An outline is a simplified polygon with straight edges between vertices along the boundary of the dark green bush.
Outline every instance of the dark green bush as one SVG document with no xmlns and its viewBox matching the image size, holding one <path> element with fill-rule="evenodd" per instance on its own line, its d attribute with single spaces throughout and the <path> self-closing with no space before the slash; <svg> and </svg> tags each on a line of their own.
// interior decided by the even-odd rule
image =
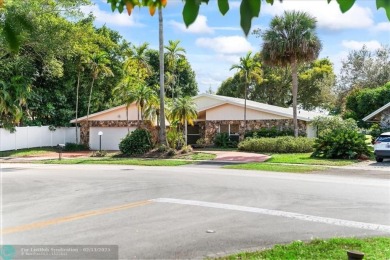
<svg viewBox="0 0 390 260">
<path fill-rule="evenodd" d="M 145 129 L 136 129 L 129 134 L 123 139 L 122 140 L 119 145 L 119 148 L 122 153 L 122 154 L 129 155 L 139 155 L 144 154 L 149 151 L 152 147 L 151 139 L 151 135 L 149 131 Z"/>
<path fill-rule="evenodd" d="M 214 144 L 216 147 L 227 148 L 233 148 L 237 147 L 237 142 L 231 139 L 231 138 L 228 133 L 217 133 L 214 139 Z"/>
<path fill-rule="evenodd" d="M 245 134 L 245 138 L 250 137 L 256 138 L 265 137 L 270 137 L 289 136 L 294 136 L 294 131 L 293 129 L 289 129 L 279 130 L 275 127 L 271 127 L 273 128 L 261 128 L 257 130 L 247 131 Z M 303 134 L 299 132 L 300 136 L 303 136 Z"/>
<path fill-rule="evenodd" d="M 244 151 L 258 152 L 267 153 L 298 153 L 311 152 L 313 151 L 314 139 L 305 137 L 300 137 L 296 138 L 289 136 L 284 137 L 266 138 L 248 138 L 238 144 L 238 149 Z"/>
<path fill-rule="evenodd" d="M 315 142 L 314 148 L 315 150 L 312 155 L 314 157 L 330 158 L 339 159 L 353 159 L 358 158 L 363 155 L 369 156 L 371 152 L 369 148 L 365 142 L 365 135 L 359 133 L 355 130 L 347 129 L 338 129 L 320 136 Z"/>
<path fill-rule="evenodd" d="M 66 143 L 64 149 L 62 150 L 67 151 L 82 151 L 89 150 L 89 147 L 86 145 L 82 144 L 70 143 Z"/>
</svg>

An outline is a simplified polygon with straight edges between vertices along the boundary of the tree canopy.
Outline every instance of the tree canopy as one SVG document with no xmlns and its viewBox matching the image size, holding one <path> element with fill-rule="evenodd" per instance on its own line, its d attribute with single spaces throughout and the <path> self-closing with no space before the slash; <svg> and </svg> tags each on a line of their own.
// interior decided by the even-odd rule
<svg viewBox="0 0 390 260">
<path fill-rule="evenodd" d="M 136 6 L 149 8 L 150 14 L 154 15 L 156 8 L 161 8 L 166 6 L 169 0 L 106 0 L 111 6 L 112 11 L 118 10 L 121 14 L 126 9 L 129 15 L 130 15 L 134 7 Z M 246 36 L 248 34 L 252 25 L 252 19 L 260 16 L 262 0 L 241 0 L 239 11 L 240 13 L 240 24 Z M 199 13 L 200 7 L 203 4 L 208 4 L 210 0 L 183 0 L 184 4 L 182 14 L 184 23 L 187 27 L 195 21 Z M 387 0 L 376 0 L 377 9 L 384 8 L 388 18 L 390 21 L 390 2 Z M 355 0 L 344 1 L 338 0 L 334 0 L 338 2 L 342 14 L 346 12 L 355 4 Z M 224 15 L 230 10 L 229 0 L 217 0 L 220 13 Z M 265 0 L 266 4 L 274 5 L 275 0 Z M 330 3 L 332 0 L 323 0 Z"/>
</svg>

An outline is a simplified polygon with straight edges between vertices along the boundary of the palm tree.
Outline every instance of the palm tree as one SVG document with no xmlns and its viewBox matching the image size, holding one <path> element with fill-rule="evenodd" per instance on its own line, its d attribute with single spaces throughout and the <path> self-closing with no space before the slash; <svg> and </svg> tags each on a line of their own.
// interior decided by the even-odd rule
<svg viewBox="0 0 390 260">
<path fill-rule="evenodd" d="M 164 87 L 164 51 L 163 30 L 163 21 L 162 6 L 158 6 L 159 22 L 159 47 L 160 69 L 160 123 L 159 140 L 161 145 L 167 145 L 166 134 L 165 117 L 165 113 L 164 108 L 165 110 L 164 101 L 165 92 Z"/>
<path fill-rule="evenodd" d="M 129 66 L 134 66 L 133 61 L 136 63 L 137 68 L 141 68 L 145 70 L 146 70 L 146 74 L 151 74 L 151 71 L 147 56 L 146 55 L 146 51 L 147 53 L 149 47 L 149 43 L 145 43 L 138 45 L 140 46 L 135 46 L 133 45 L 128 54 L 129 58 L 125 61 L 124 65 L 124 69 L 127 70 L 129 69 Z M 148 76 L 146 75 L 139 75 L 142 77 Z M 144 78 L 141 79 L 144 80 Z"/>
<path fill-rule="evenodd" d="M 197 109 L 195 104 L 192 98 L 187 96 L 185 97 L 181 97 L 177 99 L 177 101 L 173 107 L 171 112 L 171 116 L 172 118 L 178 120 L 183 126 L 184 124 L 184 129 L 185 145 L 187 145 L 187 123 L 191 125 L 194 125 L 194 121 L 197 117 Z"/>
<path fill-rule="evenodd" d="M 149 102 L 155 98 L 155 91 L 151 88 L 148 86 L 144 84 L 140 85 L 135 89 L 133 93 L 134 97 L 134 100 L 140 109 L 141 115 L 141 119 L 143 122 L 144 118 L 144 114 L 145 110 L 148 106 Z"/>
<path fill-rule="evenodd" d="M 177 41 L 168 40 L 168 45 L 164 47 L 167 52 L 166 51 L 166 56 L 168 64 L 168 67 L 171 73 L 172 77 L 172 83 L 171 81 L 172 91 L 171 89 L 172 100 L 174 97 L 174 88 L 177 80 L 176 71 L 177 67 L 176 64 L 178 60 L 185 58 L 185 54 L 186 52 L 184 48 L 180 47 L 179 48 L 180 40 L 175 40 Z"/>
<path fill-rule="evenodd" d="M 125 77 L 125 78 L 121 80 L 117 86 L 113 89 L 113 92 L 115 96 L 119 97 L 119 101 L 120 100 L 126 104 L 126 118 L 128 130 L 129 133 L 130 131 L 128 121 L 129 121 L 128 112 L 129 107 L 134 101 L 135 103 L 134 87 L 133 80 L 127 77 Z"/>
<path fill-rule="evenodd" d="M 252 79 L 257 79 L 257 81 L 260 81 L 261 77 L 261 73 L 260 68 L 261 67 L 260 63 L 255 60 L 252 56 L 252 52 L 248 52 L 245 57 L 241 57 L 240 59 L 240 63 L 238 64 L 233 65 L 230 70 L 237 69 L 238 69 L 244 78 L 244 100 L 245 98 L 244 105 L 244 135 L 246 131 L 247 130 L 246 111 L 247 96 L 248 88 Z"/>
<path fill-rule="evenodd" d="M 161 125 L 160 124 L 159 119 L 160 109 L 160 105 L 158 96 L 154 94 L 149 99 L 144 111 L 144 118 L 149 120 L 152 122 L 157 121 L 157 126 Z"/>
<path fill-rule="evenodd" d="M 294 137 L 298 136 L 297 104 L 298 82 L 298 66 L 300 63 L 309 62 L 317 59 L 322 46 L 321 42 L 317 36 L 315 31 L 316 27 L 316 19 L 305 12 L 293 11 L 285 11 L 283 16 L 276 16 L 271 20 L 270 29 L 266 30 L 262 35 L 263 43 L 262 54 L 264 63 L 273 66 L 281 66 L 279 67 L 290 65 L 292 73 L 292 86 L 293 108 Z"/>
<path fill-rule="evenodd" d="M 105 76 L 113 76 L 113 74 L 111 70 L 107 65 L 111 63 L 110 62 L 107 58 L 107 54 L 105 52 L 102 52 L 98 53 L 94 53 L 91 57 L 89 61 L 90 68 L 91 72 L 92 80 L 89 98 L 88 104 L 87 115 L 87 123 L 89 118 L 91 100 L 94 83 L 95 81 L 101 74 Z"/>
</svg>

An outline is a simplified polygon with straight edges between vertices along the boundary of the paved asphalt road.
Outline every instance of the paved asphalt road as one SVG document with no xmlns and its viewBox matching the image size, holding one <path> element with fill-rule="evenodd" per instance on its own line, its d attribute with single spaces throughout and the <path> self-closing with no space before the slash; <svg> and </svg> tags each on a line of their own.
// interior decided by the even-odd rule
<svg viewBox="0 0 390 260">
<path fill-rule="evenodd" d="M 381 175 L 376 178 L 368 178 L 363 174 L 354 176 L 343 174 L 317 174 L 306 175 L 243 171 L 191 166 L 181 167 L 152 167 L 93 165 L 55 165 L 3 164 L 1 168 L 2 182 L 2 244 L 26 245 L 118 245 L 120 259 L 199 258 L 236 252 L 244 249 L 263 248 L 278 243 L 287 243 L 297 239 L 302 240 L 340 236 L 390 236 L 390 179 Z M 208 229 L 216 232 L 207 233 Z"/>
</svg>

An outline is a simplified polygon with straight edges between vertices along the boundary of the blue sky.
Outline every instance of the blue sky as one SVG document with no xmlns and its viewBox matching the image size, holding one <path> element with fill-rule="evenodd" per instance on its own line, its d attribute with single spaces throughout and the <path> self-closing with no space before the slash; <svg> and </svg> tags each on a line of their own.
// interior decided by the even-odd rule
<svg viewBox="0 0 390 260">
<path fill-rule="evenodd" d="M 249 51 L 258 52 L 261 48 L 262 40 L 252 35 L 245 37 L 239 26 L 239 5 L 241 1 L 230 1 L 230 10 L 224 17 L 218 12 L 217 1 L 211 0 L 208 5 L 202 5 L 197 20 L 189 28 L 185 28 L 182 18 L 182 12 L 183 4 L 181 0 L 168 0 L 168 4 L 164 11 L 164 41 L 166 45 L 169 40 L 180 40 L 187 53 L 187 57 L 196 73 L 196 79 L 201 93 L 205 92 L 210 86 L 215 92 L 222 81 L 233 75 L 235 71 L 230 71 L 230 67 L 239 61 L 239 57 L 243 56 Z M 282 14 L 286 10 L 298 10 L 305 11 L 317 18 L 318 24 L 317 33 L 323 44 L 323 48 L 320 54 L 320 58 L 327 57 L 334 63 L 336 75 L 340 69 L 341 60 L 346 58 L 349 51 L 359 49 L 365 44 L 371 51 L 379 48 L 381 44 L 390 44 L 390 24 L 383 9 L 376 10 L 375 0 L 357 0 L 354 6 L 345 14 L 341 13 L 335 0 L 328 5 L 325 0 L 310 1 L 306 0 L 284 0 L 283 3 L 275 2 L 273 6 L 267 5 L 263 0 L 260 17 L 252 20 L 252 28 L 266 29 L 274 16 Z M 83 7 L 83 12 L 87 13 L 92 12 L 96 18 L 95 25 L 100 27 L 104 24 L 120 33 L 125 39 L 136 45 L 148 42 L 151 48 L 158 49 L 158 15 L 151 17 L 147 8 L 136 8 L 130 17 L 125 10 L 123 14 L 112 12 L 105 0 L 94 0 L 95 6 Z"/>
</svg>

